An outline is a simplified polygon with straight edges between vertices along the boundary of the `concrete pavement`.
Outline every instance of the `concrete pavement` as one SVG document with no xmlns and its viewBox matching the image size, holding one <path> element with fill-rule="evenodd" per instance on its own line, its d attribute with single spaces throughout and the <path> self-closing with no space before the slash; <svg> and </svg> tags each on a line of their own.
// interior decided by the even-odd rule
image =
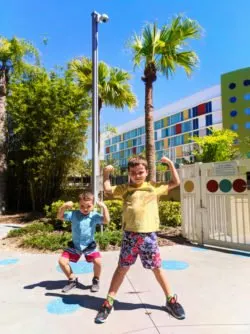
<svg viewBox="0 0 250 334">
<path fill-rule="evenodd" d="M 107 293 L 112 274 L 117 264 L 118 252 L 103 252 L 103 271 L 100 291 L 94 294 L 90 292 L 89 287 L 92 277 L 89 267 L 83 261 L 77 268 L 85 268 L 85 273 L 79 274 L 81 285 L 79 289 L 71 290 L 67 295 L 60 292 L 66 281 L 63 274 L 58 271 L 57 264 L 58 255 L 20 253 L 7 251 L 1 252 L 0 257 L 0 332 L 7 334 L 50 334 L 54 333 L 67 334 L 71 332 L 96 334 L 155 334 L 159 333 L 164 334 L 250 334 L 250 318 L 249 314 L 250 306 L 250 257 L 224 253 L 217 251 L 198 249 L 188 246 L 177 246 L 161 247 L 163 264 L 172 287 L 186 311 L 186 319 L 182 321 L 177 320 L 168 315 L 164 310 L 165 298 L 152 273 L 143 269 L 139 259 L 129 272 L 120 290 L 115 303 L 115 310 L 105 324 L 98 325 L 93 322 L 98 309 Z M 3 260 L 12 260 L 11 264 Z"/>
</svg>

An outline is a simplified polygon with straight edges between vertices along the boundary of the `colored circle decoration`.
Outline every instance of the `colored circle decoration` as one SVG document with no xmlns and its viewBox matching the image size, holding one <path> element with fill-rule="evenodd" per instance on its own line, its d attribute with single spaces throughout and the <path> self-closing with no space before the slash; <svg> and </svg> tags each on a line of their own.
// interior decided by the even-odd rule
<svg viewBox="0 0 250 334">
<path fill-rule="evenodd" d="M 250 129 L 250 122 L 246 122 L 245 124 L 245 128 L 248 129 Z"/>
<path fill-rule="evenodd" d="M 208 191 L 213 193 L 217 191 L 219 187 L 218 184 L 219 183 L 215 180 L 209 180 L 207 183 L 207 189 Z"/>
<path fill-rule="evenodd" d="M 78 304 L 73 303 L 73 299 L 71 302 L 69 299 L 67 303 L 64 302 L 62 298 L 58 298 L 48 303 L 47 307 L 47 311 L 52 314 L 57 314 L 57 315 L 61 314 L 65 314 L 72 313 L 76 311 L 80 308 L 80 305 Z"/>
<path fill-rule="evenodd" d="M 185 182 L 184 187 L 185 191 L 188 192 L 192 192 L 194 189 L 194 183 L 191 181 L 189 180 Z"/>
<path fill-rule="evenodd" d="M 248 93 L 244 95 L 244 99 L 246 100 L 250 100 L 250 93 Z"/>
<path fill-rule="evenodd" d="M 185 262 L 179 261 L 167 260 L 169 261 L 163 260 L 162 263 L 162 268 L 166 270 L 183 270 L 188 268 L 189 266 L 189 264 Z"/>
<path fill-rule="evenodd" d="M 17 263 L 19 260 L 19 259 L 14 258 L 12 259 L 6 259 L 0 260 L 0 265 L 8 265 Z"/>
<path fill-rule="evenodd" d="M 250 108 L 245 108 L 244 112 L 245 112 L 246 115 L 250 115 Z"/>
<path fill-rule="evenodd" d="M 247 79 L 243 81 L 243 85 L 245 86 L 249 86 L 250 84 L 250 80 L 248 79 Z"/>
<path fill-rule="evenodd" d="M 238 113 L 236 110 L 232 110 L 230 113 L 231 118 L 232 117 L 236 117 Z"/>
<path fill-rule="evenodd" d="M 235 181 L 234 179 L 233 186 L 234 191 L 235 191 L 240 193 L 245 191 L 246 189 L 246 185 L 247 185 L 245 180 L 241 179 L 236 179 Z"/>
<path fill-rule="evenodd" d="M 231 126 L 231 130 L 235 131 L 238 130 L 238 124 L 232 124 Z"/>
<path fill-rule="evenodd" d="M 77 263 L 72 263 L 71 261 L 70 265 L 72 269 L 75 274 L 85 274 L 93 272 L 93 264 L 85 261 L 81 261 Z M 62 272 L 62 271 L 59 265 L 57 265 L 57 271 Z"/>
<path fill-rule="evenodd" d="M 230 88 L 228 89 L 235 89 L 236 85 L 235 83 L 230 83 L 228 87 Z"/>
<path fill-rule="evenodd" d="M 235 96 L 231 97 L 230 96 L 229 100 L 231 103 L 235 103 L 237 101 L 237 97 Z"/>
<path fill-rule="evenodd" d="M 224 179 L 220 181 L 219 186 L 220 190 L 225 193 L 229 192 L 232 188 L 232 184 L 230 180 Z"/>
</svg>

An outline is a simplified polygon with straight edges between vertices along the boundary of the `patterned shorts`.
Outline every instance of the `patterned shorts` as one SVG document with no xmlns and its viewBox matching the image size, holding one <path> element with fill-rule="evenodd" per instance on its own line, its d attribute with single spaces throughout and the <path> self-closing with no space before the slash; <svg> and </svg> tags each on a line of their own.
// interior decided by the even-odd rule
<svg viewBox="0 0 250 334">
<path fill-rule="evenodd" d="M 70 262 L 78 262 L 78 261 L 81 257 L 83 253 L 87 262 L 92 262 L 95 260 L 93 259 L 99 258 L 102 256 L 96 247 L 96 243 L 94 242 L 93 241 L 85 250 L 81 251 L 75 249 L 73 243 L 70 245 L 71 247 L 66 248 L 63 252 L 61 256 L 66 258 L 69 259 Z"/>
<path fill-rule="evenodd" d="M 119 265 L 123 267 L 129 266 L 135 263 L 138 255 L 140 256 L 141 261 L 144 268 L 148 269 L 161 268 L 161 261 L 159 249 L 157 241 L 157 236 L 155 232 L 149 233 L 138 233 L 125 231 L 123 235 L 123 239 L 121 248 L 119 261 Z"/>
</svg>

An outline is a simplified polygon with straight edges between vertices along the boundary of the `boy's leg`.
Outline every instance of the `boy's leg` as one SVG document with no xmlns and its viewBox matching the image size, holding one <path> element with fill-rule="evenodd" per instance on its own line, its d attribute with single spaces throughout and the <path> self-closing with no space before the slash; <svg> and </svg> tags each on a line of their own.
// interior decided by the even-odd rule
<svg viewBox="0 0 250 334">
<path fill-rule="evenodd" d="M 58 261 L 60 267 L 68 279 L 74 279 L 75 277 L 75 276 L 70 265 L 69 264 L 69 258 L 67 258 L 63 256 L 61 256 Z"/>
<path fill-rule="evenodd" d="M 145 238 L 143 243 L 140 248 L 140 256 L 142 263 L 143 267 L 147 269 L 152 269 L 153 272 L 165 295 L 167 300 L 166 303 L 166 307 L 168 312 L 178 319 L 185 319 L 185 313 L 183 308 L 177 301 L 177 296 L 171 295 L 171 289 L 165 274 L 161 268 L 161 260 L 159 248 L 158 246 L 156 233 L 149 233 Z"/>
<path fill-rule="evenodd" d="M 124 232 L 122 245 L 120 253 L 119 263 L 113 275 L 109 290 L 108 295 L 104 303 L 98 313 L 95 319 L 96 323 L 101 323 L 105 322 L 113 307 L 114 299 L 123 281 L 125 276 L 129 269 L 131 265 L 135 263 L 138 253 L 138 249 L 134 241 L 134 237 L 135 233 Z"/>
<path fill-rule="evenodd" d="M 75 276 L 69 264 L 70 261 L 75 262 L 76 262 L 80 259 L 81 255 L 76 253 L 75 250 L 71 249 L 66 249 L 62 254 L 60 258 L 59 259 L 59 264 L 63 272 L 64 272 L 68 279 L 68 283 L 66 285 L 62 290 L 62 292 L 66 293 L 67 292 L 76 287 L 77 287 L 78 281 L 78 280 Z"/>
<path fill-rule="evenodd" d="M 97 248 L 94 249 L 88 252 L 85 252 L 84 254 L 87 262 L 92 262 L 93 264 L 93 265 L 94 276 L 92 280 L 91 292 L 98 292 L 100 287 L 99 284 L 100 277 L 101 273 L 102 266 L 101 265 L 101 255 Z"/>
</svg>

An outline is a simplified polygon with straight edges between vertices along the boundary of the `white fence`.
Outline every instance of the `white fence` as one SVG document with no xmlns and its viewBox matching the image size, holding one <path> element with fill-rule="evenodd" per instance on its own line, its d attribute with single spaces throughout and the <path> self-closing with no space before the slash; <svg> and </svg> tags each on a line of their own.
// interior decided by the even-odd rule
<svg viewBox="0 0 250 334">
<path fill-rule="evenodd" d="M 219 163 L 197 163 L 193 165 L 186 165 L 181 167 L 181 195 L 182 217 L 182 225 L 183 235 L 189 240 L 197 243 L 250 251 L 250 179 L 247 180 L 250 170 L 250 159 Z"/>
</svg>

